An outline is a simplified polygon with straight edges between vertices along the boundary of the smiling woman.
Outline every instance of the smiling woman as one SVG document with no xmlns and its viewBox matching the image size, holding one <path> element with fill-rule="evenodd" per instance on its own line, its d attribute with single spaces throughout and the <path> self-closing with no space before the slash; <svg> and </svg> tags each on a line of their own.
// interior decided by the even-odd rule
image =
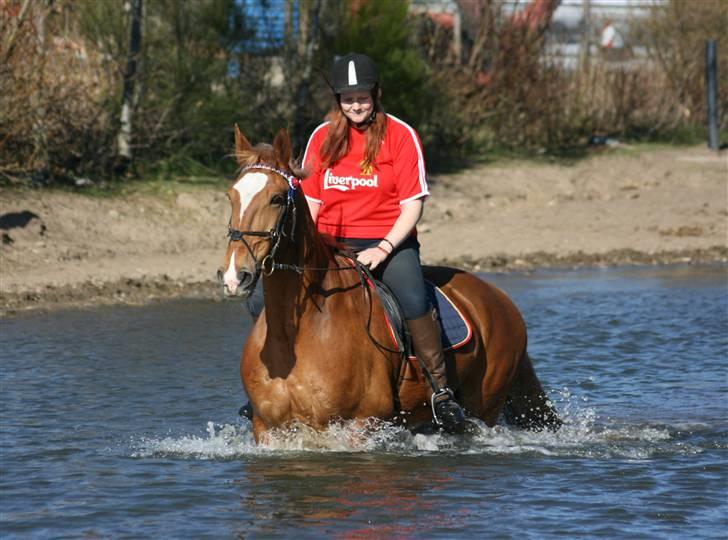
<svg viewBox="0 0 728 540">
<path fill-rule="evenodd" d="M 374 102 L 370 92 L 353 91 L 343 93 L 339 101 L 341 106 L 342 112 L 352 123 L 359 125 L 370 119 L 374 110 Z"/>
<path fill-rule="evenodd" d="M 461 431 L 465 422 L 464 414 L 448 382 L 437 315 L 427 298 L 425 283 L 421 266 L 416 226 L 422 217 L 425 199 L 429 196 L 423 152 L 419 137 L 413 128 L 401 120 L 385 112 L 381 103 L 380 80 L 376 64 L 367 55 L 352 53 L 339 59 L 332 68 L 332 89 L 335 101 L 327 122 L 314 131 L 307 146 L 303 164 L 311 172 L 303 187 L 318 231 L 355 251 L 357 259 L 391 290 L 401 308 L 418 358 L 423 365 L 433 393 L 431 397 L 436 422 L 448 426 L 451 431 Z"/>
</svg>

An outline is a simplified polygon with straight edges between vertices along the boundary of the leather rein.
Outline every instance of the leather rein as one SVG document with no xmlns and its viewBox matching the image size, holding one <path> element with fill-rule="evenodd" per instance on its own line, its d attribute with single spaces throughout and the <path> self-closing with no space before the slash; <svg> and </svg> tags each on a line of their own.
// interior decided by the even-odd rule
<svg viewBox="0 0 728 540">
<path fill-rule="evenodd" d="M 405 354 L 403 349 L 391 349 L 376 340 L 371 333 L 372 311 L 372 293 L 367 281 L 374 283 L 374 277 L 368 267 L 360 263 L 352 252 L 336 249 L 337 253 L 343 255 L 353 262 L 353 266 L 317 267 L 310 267 L 276 262 L 275 257 L 282 238 L 289 237 L 294 242 L 297 217 L 295 201 L 295 194 L 300 185 L 300 179 L 280 169 L 261 163 L 256 163 L 242 168 L 241 173 L 253 169 L 261 169 L 271 171 L 287 180 L 289 187 L 286 199 L 286 204 L 279 216 L 274 227 L 268 231 L 239 230 L 233 228 L 229 223 L 227 236 L 232 241 L 240 241 L 247 249 L 255 264 L 256 270 L 251 287 L 255 287 L 261 273 L 266 276 L 270 276 L 277 270 L 291 270 L 301 274 L 306 270 L 315 271 L 345 271 L 356 270 L 366 299 L 369 307 L 369 311 L 366 325 L 367 334 L 374 345 L 382 350 L 392 353 Z M 273 244 L 270 251 L 260 262 L 255 256 L 245 236 L 266 238 Z M 286 223 L 291 215 L 289 230 L 286 230 Z"/>
<path fill-rule="evenodd" d="M 297 219 L 297 212 L 295 202 L 295 194 L 300 185 L 301 180 L 293 175 L 282 170 L 262 163 L 256 163 L 242 168 L 241 173 L 253 169 L 261 169 L 270 171 L 284 178 L 289 186 L 286 199 L 286 204 L 279 216 L 274 227 L 268 231 L 239 230 L 232 228 L 229 223 L 227 237 L 232 241 L 241 241 L 248 251 L 255 264 L 256 274 L 255 280 L 257 281 L 259 272 L 268 277 L 276 270 L 291 270 L 301 274 L 307 270 L 319 271 L 330 270 L 338 271 L 343 270 L 352 270 L 356 267 L 331 267 L 317 268 L 276 262 L 275 257 L 282 238 L 288 237 L 294 242 Z M 245 236 L 266 238 L 273 244 L 270 251 L 261 261 L 256 258 Z M 355 266 L 359 266 L 355 257 L 347 256 L 355 261 Z M 290 224 L 287 231 L 286 226 L 289 220 Z"/>
</svg>

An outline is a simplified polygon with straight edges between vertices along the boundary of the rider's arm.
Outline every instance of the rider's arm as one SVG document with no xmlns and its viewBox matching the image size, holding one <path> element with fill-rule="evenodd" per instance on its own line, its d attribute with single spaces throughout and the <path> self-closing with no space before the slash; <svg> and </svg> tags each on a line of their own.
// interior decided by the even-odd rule
<svg viewBox="0 0 728 540">
<path fill-rule="evenodd" d="M 368 265 L 372 270 L 380 264 L 391 254 L 391 252 L 409 236 L 422 215 L 424 200 L 420 198 L 401 205 L 401 213 L 390 230 L 385 237 L 388 241 L 383 240 L 375 247 L 369 248 L 362 251 L 357 254 L 357 259 L 363 264 Z"/>
<path fill-rule="evenodd" d="M 385 237 L 392 245 L 383 240 L 380 245 L 388 251 L 392 251 L 392 246 L 396 248 L 399 245 L 410 235 L 423 214 L 424 198 L 419 198 L 401 205 L 401 213 L 390 230 Z"/>
<path fill-rule="evenodd" d="M 424 200 L 429 194 L 426 177 L 426 171 L 421 144 L 415 131 L 405 125 L 407 129 L 397 131 L 394 139 L 395 153 L 396 157 L 393 163 L 393 171 L 397 179 L 395 184 L 401 213 L 384 239 L 393 244 L 389 246 L 390 251 L 400 245 L 405 239 L 411 235 L 415 226 L 419 221 L 423 212 Z"/>
<path fill-rule="evenodd" d="M 317 218 L 321 204 L 314 202 L 310 199 L 307 200 L 311 216 L 314 223 L 315 224 L 317 220 Z"/>
<path fill-rule="evenodd" d="M 314 130 L 308 142 L 302 162 L 303 166 L 308 172 L 308 177 L 301 182 L 301 186 L 308 203 L 312 219 L 316 223 L 320 207 L 322 203 L 321 196 L 321 188 L 323 171 L 319 151 L 326 134 L 325 126 L 328 124 L 324 123 Z"/>
</svg>

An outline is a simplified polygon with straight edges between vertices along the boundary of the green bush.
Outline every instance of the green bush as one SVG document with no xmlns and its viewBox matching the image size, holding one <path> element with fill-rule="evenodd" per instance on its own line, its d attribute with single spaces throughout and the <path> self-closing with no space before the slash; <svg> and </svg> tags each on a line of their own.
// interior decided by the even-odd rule
<svg viewBox="0 0 728 540">
<path fill-rule="evenodd" d="M 436 76 L 415 45 L 411 18 L 408 14 L 408 2 L 400 0 L 384 2 L 377 1 L 365 3 L 356 11 L 350 12 L 332 47 L 336 54 L 342 55 L 352 52 L 364 53 L 373 58 L 378 66 L 382 83 L 383 103 L 385 110 L 412 125 L 421 137 L 429 169 L 446 166 L 448 162 L 459 160 L 465 152 L 463 145 L 465 127 L 453 107 L 445 81 Z"/>
</svg>

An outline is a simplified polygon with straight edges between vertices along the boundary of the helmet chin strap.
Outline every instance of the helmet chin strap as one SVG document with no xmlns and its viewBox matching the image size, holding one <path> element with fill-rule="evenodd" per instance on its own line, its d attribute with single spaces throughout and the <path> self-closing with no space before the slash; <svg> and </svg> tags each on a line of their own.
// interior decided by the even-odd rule
<svg viewBox="0 0 728 540">
<path fill-rule="evenodd" d="M 376 110 L 373 110 L 372 113 L 369 118 L 368 118 L 362 122 L 357 123 L 355 124 L 357 128 L 361 128 L 366 127 L 373 123 L 376 117 Z"/>
</svg>

